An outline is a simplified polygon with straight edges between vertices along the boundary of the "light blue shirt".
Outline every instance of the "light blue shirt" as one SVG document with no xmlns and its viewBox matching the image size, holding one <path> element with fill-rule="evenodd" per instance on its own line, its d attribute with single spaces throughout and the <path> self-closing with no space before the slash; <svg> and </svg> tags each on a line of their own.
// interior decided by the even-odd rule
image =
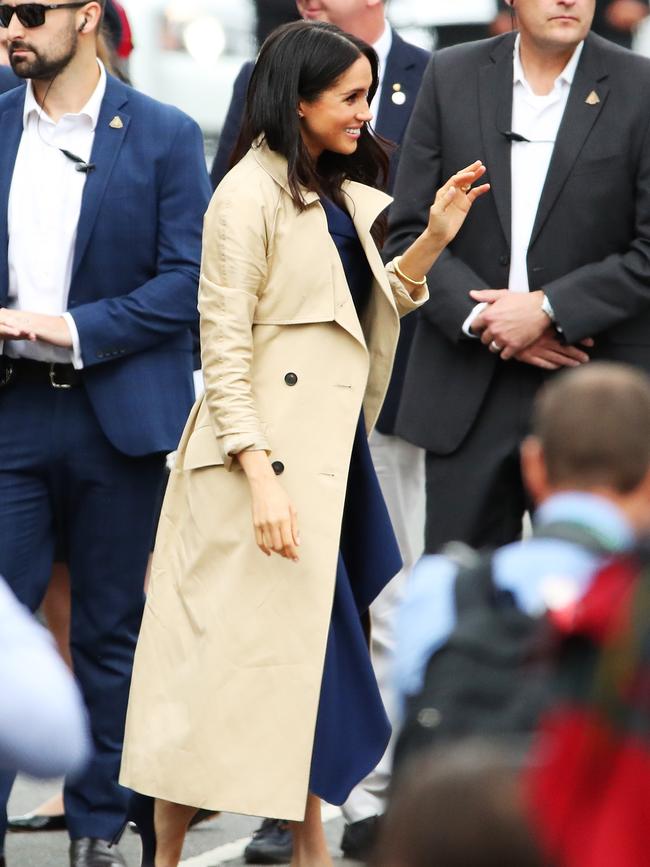
<svg viewBox="0 0 650 867">
<path fill-rule="evenodd" d="M 49 633 L 35 621 L 26 609 L 20 605 L 4 581 L 0 577 L 0 770 L 21 771 L 33 776 L 50 778 L 80 771 L 90 756 L 91 749 L 86 713 L 81 696 L 73 678 L 57 652 Z"/>
<path fill-rule="evenodd" d="M 582 597 L 604 557 L 568 541 L 535 537 L 499 548 L 494 554 L 493 575 L 497 587 L 511 592 L 518 607 L 529 615 L 539 615 L 550 607 L 561 606 Z M 408 583 L 404 600 L 397 617 L 397 640 L 395 660 L 395 676 L 397 691 L 401 701 L 421 688 L 426 666 L 430 657 L 449 637 L 456 623 L 455 594 L 456 563 L 441 555 L 423 557 L 415 567 Z M 535 517 L 535 525 L 541 527 L 557 521 L 579 523 L 603 537 L 609 551 L 623 551 L 634 543 L 634 533 L 622 512 L 608 500 L 591 494 L 572 492 L 554 495 L 539 508 Z"/>
</svg>

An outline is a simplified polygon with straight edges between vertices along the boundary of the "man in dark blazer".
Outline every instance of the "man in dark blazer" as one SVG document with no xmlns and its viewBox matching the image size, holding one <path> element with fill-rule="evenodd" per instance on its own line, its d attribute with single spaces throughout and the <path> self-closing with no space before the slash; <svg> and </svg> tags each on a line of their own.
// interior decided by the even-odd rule
<svg viewBox="0 0 650 867">
<path fill-rule="evenodd" d="M 416 318 L 413 314 L 404 319 L 392 377 L 382 412 L 371 440 L 371 448 L 384 494 L 399 541 L 405 568 L 391 583 L 372 607 L 373 662 L 385 705 L 392 709 L 392 639 L 393 619 L 407 570 L 421 553 L 424 515 L 424 480 L 423 453 L 394 434 L 395 419 Z M 402 141 L 429 57 L 428 53 L 402 39 L 387 23 L 383 0 L 297 0 L 297 9 L 305 19 L 332 23 L 375 46 L 383 66 L 383 80 L 373 125 L 379 134 L 397 144 Z M 377 815 L 383 811 L 384 796 L 389 779 L 390 758 L 387 754 L 380 766 L 356 789 L 344 807 L 346 823 L 342 846 L 348 857 L 365 857 L 377 826 Z M 211 174 L 215 188 L 228 170 L 232 153 L 240 130 L 248 85 L 254 63 L 246 63 L 238 75 Z M 246 852 L 247 862 L 258 863 L 263 859 L 291 857 L 291 837 L 285 823 L 266 820 Z M 399 157 L 399 147 L 392 156 L 389 189 L 392 188 Z"/>
<path fill-rule="evenodd" d="M 191 329 L 195 326 L 202 220 L 210 193 L 200 130 L 190 118 L 133 90 L 107 74 L 96 58 L 96 39 L 104 3 L 92 0 L 65 8 L 43 8 L 42 22 L 17 3 L 7 27 L 10 62 L 27 85 L 0 96 L 0 342 L 0 569 L 21 601 L 34 611 L 39 606 L 50 576 L 55 545 L 64 547 L 71 574 L 72 606 L 70 645 L 75 670 L 89 713 L 95 753 L 84 773 L 65 782 L 65 805 L 72 867 L 119 867 L 125 862 L 110 842 L 125 822 L 130 794 L 117 783 L 132 661 L 143 605 L 143 585 L 166 454 L 175 448 L 193 400 Z M 0 775 L 1 833 L 12 777 Z"/>
<path fill-rule="evenodd" d="M 24 83 L 19 77 L 14 74 L 10 67 L 0 66 L 0 93 L 4 93 Z"/>
<path fill-rule="evenodd" d="M 650 370 L 650 62 L 589 32 L 595 0 L 514 0 L 519 32 L 452 48 L 435 55 L 427 71 L 403 149 L 387 257 L 402 251 L 426 222 L 429 193 L 458 168 L 478 158 L 486 163 L 493 193 L 478 203 L 460 233 L 429 274 L 431 297 L 419 318 L 397 425 L 398 433 L 427 450 L 427 551 L 434 551 L 449 539 L 461 539 L 475 546 L 502 544 L 519 536 L 526 502 L 520 478 L 518 454 L 521 437 L 527 432 L 530 406 L 536 390 L 553 369 L 587 362 L 589 356 L 626 361 Z M 593 350 L 582 342 L 595 340 Z"/>
</svg>

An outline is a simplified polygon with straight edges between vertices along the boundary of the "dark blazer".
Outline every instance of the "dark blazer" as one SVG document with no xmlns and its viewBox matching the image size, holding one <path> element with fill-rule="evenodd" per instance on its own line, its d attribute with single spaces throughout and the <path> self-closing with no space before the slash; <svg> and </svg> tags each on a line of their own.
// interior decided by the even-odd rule
<svg viewBox="0 0 650 867">
<path fill-rule="evenodd" d="M 387 59 L 380 104 L 375 126 L 380 135 L 398 144 L 402 141 L 411 115 L 430 54 L 406 41 L 393 30 L 393 43 Z M 233 95 L 220 137 L 219 147 L 211 171 L 211 180 L 215 188 L 228 171 L 230 160 L 241 126 L 247 90 L 254 65 L 251 61 L 243 66 L 234 84 Z M 377 426 L 382 433 L 393 434 L 394 426 L 410 347 L 413 336 L 417 314 L 413 314 L 402 319 L 402 329 L 394 364 L 393 374 Z M 393 188 L 400 152 L 399 146 L 392 156 L 388 186 L 388 192 Z M 393 101 L 393 95 L 399 91 L 405 95 L 403 104 Z"/>
<path fill-rule="evenodd" d="M 104 433 L 117 449 L 132 456 L 174 450 L 193 401 L 191 350 L 191 329 L 196 323 L 202 223 L 210 194 L 201 133 L 194 121 L 173 107 L 162 105 L 109 76 L 90 158 L 97 168 L 88 175 L 83 194 L 68 307 L 78 330 L 84 363 L 84 385 Z M 8 293 L 7 208 L 14 165 L 23 130 L 24 91 L 18 89 L 0 96 L 0 127 L 4 133 L 0 155 L 0 307 L 6 304 Z"/>
<path fill-rule="evenodd" d="M 511 129 L 514 34 L 451 48 L 436 54 L 428 67 L 404 146 L 392 210 L 387 256 L 401 252 L 425 226 L 431 192 L 455 171 L 476 159 L 484 160 L 493 191 L 475 205 L 461 231 L 429 274 L 431 297 L 419 316 L 397 427 L 399 435 L 432 451 L 444 455 L 455 451 L 474 422 L 500 360 L 462 333 L 461 326 L 475 304 L 467 293 L 474 288 L 505 288 L 509 275 L 511 216 L 510 144 L 503 134 Z M 650 369 L 650 62 L 591 33 L 586 41 L 571 90 L 539 206 L 528 253 L 528 272 L 531 289 L 544 288 L 568 341 L 573 343 L 591 335 L 598 341 L 594 356 L 628 361 Z M 599 98 L 595 105 L 585 101 L 593 91 Z"/>
<path fill-rule="evenodd" d="M 20 85 L 24 85 L 25 81 L 16 75 L 9 66 L 0 66 L 0 94 L 11 90 Z"/>
</svg>

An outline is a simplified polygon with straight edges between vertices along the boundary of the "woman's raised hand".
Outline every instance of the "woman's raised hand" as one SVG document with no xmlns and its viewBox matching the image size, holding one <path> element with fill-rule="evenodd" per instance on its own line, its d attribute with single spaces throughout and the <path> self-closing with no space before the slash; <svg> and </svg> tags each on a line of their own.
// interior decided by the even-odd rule
<svg viewBox="0 0 650 867">
<path fill-rule="evenodd" d="M 478 186 L 473 185 L 486 173 L 486 168 L 481 161 L 477 161 L 452 176 L 436 194 L 434 202 L 430 209 L 428 226 L 426 232 L 435 243 L 446 245 L 456 236 L 474 202 L 481 196 L 490 190 L 490 185 L 486 183 Z"/>
<path fill-rule="evenodd" d="M 395 270 L 408 292 L 414 297 L 424 284 L 426 275 L 449 242 L 455 237 L 462 225 L 474 202 L 491 188 L 489 184 L 473 185 L 486 173 L 486 168 L 479 160 L 452 176 L 437 193 L 433 204 L 430 209 L 427 227 L 402 255 L 395 260 Z"/>
</svg>

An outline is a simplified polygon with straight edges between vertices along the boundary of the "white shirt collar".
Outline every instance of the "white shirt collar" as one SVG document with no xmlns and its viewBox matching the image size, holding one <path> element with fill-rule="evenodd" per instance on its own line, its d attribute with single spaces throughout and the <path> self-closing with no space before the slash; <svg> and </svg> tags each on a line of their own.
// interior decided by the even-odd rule
<svg viewBox="0 0 650 867">
<path fill-rule="evenodd" d="M 378 40 L 372 46 L 377 54 L 378 55 L 379 63 L 380 77 L 383 77 L 383 73 L 386 67 L 387 59 L 391 49 L 393 41 L 393 34 L 392 29 L 387 22 L 384 31 Z"/>
<path fill-rule="evenodd" d="M 66 117 L 78 117 L 85 116 L 89 118 L 91 122 L 93 132 L 97 125 L 102 104 L 106 89 L 107 81 L 107 76 L 105 68 L 101 60 L 96 59 L 100 70 L 100 77 L 97 85 L 93 93 L 85 105 L 78 114 L 67 114 Z M 32 80 L 27 81 L 23 114 L 23 128 L 26 127 L 28 119 L 32 113 L 40 114 L 46 116 L 37 101 L 34 94 Z"/>
<path fill-rule="evenodd" d="M 555 85 L 557 88 L 558 83 L 562 82 L 571 86 L 584 45 L 584 39 L 576 47 L 570 59 L 556 80 Z M 521 83 L 528 88 L 530 87 L 526 79 L 520 56 L 520 35 L 517 34 L 514 47 L 513 66 L 513 84 Z"/>
</svg>

